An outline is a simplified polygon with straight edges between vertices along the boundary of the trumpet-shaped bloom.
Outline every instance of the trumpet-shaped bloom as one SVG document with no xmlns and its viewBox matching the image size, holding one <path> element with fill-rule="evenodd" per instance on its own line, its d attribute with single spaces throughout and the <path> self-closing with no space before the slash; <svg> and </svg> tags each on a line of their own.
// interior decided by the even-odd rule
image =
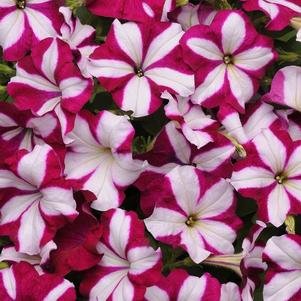
<svg viewBox="0 0 301 301">
<path fill-rule="evenodd" d="M 214 141 L 214 137 L 216 132 L 218 128 L 218 123 L 214 120 L 210 118 L 212 116 L 205 115 L 201 106 L 190 104 L 189 99 L 178 96 L 175 99 L 170 93 L 166 92 L 162 94 L 162 98 L 165 98 L 169 100 L 168 104 L 164 108 L 167 117 L 175 122 L 177 128 L 180 128 L 183 134 L 190 143 L 196 145 L 198 149 L 202 147 L 210 142 Z"/>
<path fill-rule="evenodd" d="M 79 183 L 79 188 L 92 192 L 97 199 L 91 203 L 92 208 L 103 211 L 118 207 L 122 202 L 124 198 L 123 190 L 135 181 L 143 170 L 145 164 L 141 161 L 132 159 L 131 147 L 134 134 L 134 129 L 126 116 L 118 116 L 105 110 L 95 116 L 88 112 L 83 111 L 77 115 L 75 122 L 75 127 L 68 137 L 72 142 L 67 145 L 67 152 L 65 160 L 65 171 L 67 178 Z"/>
<path fill-rule="evenodd" d="M 265 301 L 294 301 L 300 299 L 301 289 L 301 241 L 300 236 L 296 235 L 289 235 L 275 236 L 269 239 L 264 250 L 263 257 L 264 261 L 266 261 L 268 265 L 268 271 L 265 279 L 266 281 L 263 292 Z"/>
<path fill-rule="evenodd" d="M 58 228 L 62 227 L 67 221 L 71 221 L 77 216 L 76 205 L 72 190 L 68 184 L 62 177 L 60 163 L 56 154 L 50 146 L 46 145 L 36 145 L 32 152 L 28 152 L 24 150 L 20 151 L 14 156 L 6 161 L 10 169 L 0 168 L 0 187 L 2 194 L 0 229 L 1 235 L 7 235 L 15 244 L 17 251 L 31 255 L 39 254 L 42 247 L 53 238 Z"/>
<path fill-rule="evenodd" d="M 113 209 L 104 213 L 101 220 L 104 227 L 104 233 L 102 238 L 97 247 L 101 259 L 96 267 L 89 271 L 81 284 L 81 291 L 85 296 L 89 296 L 89 300 L 94 301 L 104 301 L 108 300 L 117 301 L 129 301 L 142 300 L 147 287 L 154 285 L 160 278 L 161 260 L 161 252 L 159 248 L 156 252 L 150 245 L 144 236 L 144 227 L 143 222 L 139 220 L 134 212 L 127 212 L 121 209 Z"/>
<path fill-rule="evenodd" d="M 73 57 L 70 47 L 64 42 L 58 39 L 53 39 L 49 38 L 42 41 L 32 50 L 31 55 L 25 57 L 17 63 L 17 73 L 15 77 L 11 78 L 8 88 L 8 92 L 15 101 L 16 106 L 21 110 L 31 110 L 34 114 L 41 116 L 54 110 L 60 122 L 63 136 L 73 128 L 75 115 L 89 99 L 92 93 L 93 83 L 91 79 L 87 79 L 82 76 L 79 69 L 73 63 Z"/>
<path fill-rule="evenodd" d="M 243 8 L 248 11 L 261 11 L 270 18 L 270 22 L 265 26 L 270 30 L 274 30 L 278 31 L 283 29 L 290 24 L 291 18 L 301 15 L 301 3 L 297 0 L 242 0 L 245 2 Z"/>
<path fill-rule="evenodd" d="M 193 27 L 187 31 L 181 40 L 181 44 L 184 52 L 183 56 L 185 61 L 195 70 L 196 84 L 196 89 L 194 93 L 191 97 L 193 103 L 202 105 L 209 108 L 220 106 L 227 103 L 234 107 L 238 112 L 244 112 L 245 103 L 249 101 L 255 93 L 257 91 L 259 80 L 264 74 L 267 66 L 275 59 L 276 55 L 272 48 L 272 40 L 262 35 L 258 34 L 253 26 L 244 14 L 239 11 L 229 10 L 225 10 L 217 13 L 213 21 L 210 26 L 199 25 Z"/>
<path fill-rule="evenodd" d="M 301 67 L 295 66 L 288 66 L 279 70 L 274 77 L 272 81 L 271 90 L 268 94 L 263 97 L 264 100 L 267 101 L 290 107 L 297 111 L 301 112 L 301 90 L 300 86 L 301 80 Z"/>
<path fill-rule="evenodd" d="M 0 270 L 0 299 L 7 301 L 30 300 L 53 301 L 57 300 L 72 301 L 76 301 L 76 295 L 74 285 L 67 280 L 53 274 L 45 274 L 39 275 L 33 266 L 25 262 L 14 264 L 11 267 Z"/>
<path fill-rule="evenodd" d="M 249 149 L 248 156 L 245 160 L 240 161 L 235 164 L 231 180 L 231 183 L 238 192 L 245 196 L 253 198 L 259 203 L 259 215 L 264 221 L 269 222 L 278 227 L 282 224 L 289 213 L 301 213 L 300 207 L 301 197 L 300 182 L 301 184 L 301 156 L 300 158 L 301 147 L 300 143 L 294 143 L 289 136 L 283 131 L 273 131 L 266 129 L 252 140 L 252 144 Z"/>
<path fill-rule="evenodd" d="M 49 0 L 5 0 L 0 2 L 0 44 L 4 51 L 3 56 L 5 60 L 12 61 L 16 61 L 20 59 L 40 41 L 49 37 L 56 37 L 62 23 L 62 19 L 58 11 L 59 7 L 57 1 Z"/>
<path fill-rule="evenodd" d="M 183 34 L 180 24 L 154 22 L 151 26 L 146 24 L 139 24 L 131 22 L 122 24 L 117 20 L 115 20 L 107 37 L 105 44 L 99 47 L 91 56 L 91 63 L 89 67 L 89 72 L 98 78 L 102 86 L 112 93 L 113 98 L 116 103 L 122 110 L 129 111 L 133 111 L 133 116 L 138 117 L 144 116 L 150 114 L 159 108 L 161 104 L 160 96 L 164 90 L 184 96 L 188 96 L 194 92 L 194 78 L 190 69 L 183 61 L 181 49 L 179 41 Z"/>
<path fill-rule="evenodd" d="M 233 191 L 231 185 L 223 179 L 212 180 L 206 179 L 202 173 L 195 168 L 188 166 L 184 166 L 175 168 L 165 176 L 164 181 L 162 181 L 161 190 L 158 194 L 155 209 L 151 216 L 144 220 L 148 231 L 158 240 L 173 245 L 174 247 L 181 246 L 186 250 L 194 262 L 199 263 L 206 259 L 210 254 L 233 253 L 234 250 L 232 244 L 236 237 L 236 231 L 240 223 L 234 212 L 235 201 Z"/>
</svg>

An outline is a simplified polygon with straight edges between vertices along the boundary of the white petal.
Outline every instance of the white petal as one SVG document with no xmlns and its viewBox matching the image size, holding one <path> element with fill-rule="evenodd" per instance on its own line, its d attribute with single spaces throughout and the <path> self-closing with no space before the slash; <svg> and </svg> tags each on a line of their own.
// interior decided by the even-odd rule
<svg viewBox="0 0 301 301">
<path fill-rule="evenodd" d="M 237 50 L 241 45 L 246 37 L 246 33 L 245 22 L 243 18 L 237 13 L 233 12 L 228 15 L 222 27 L 222 43 L 225 55 L 226 54 L 231 54 Z"/>
<path fill-rule="evenodd" d="M 79 96 L 82 92 L 83 93 L 88 86 L 89 81 L 81 79 L 82 78 L 76 77 L 69 77 L 71 78 L 67 78 L 61 81 L 59 85 L 60 89 L 62 92 L 62 98 L 70 98 Z"/>
<path fill-rule="evenodd" d="M 61 283 L 55 286 L 55 288 L 54 288 L 48 292 L 48 294 L 44 297 L 43 301 L 49 301 L 58 300 L 65 294 L 67 290 L 75 286 L 68 281 L 69 280 L 64 279 Z"/>
<path fill-rule="evenodd" d="M 42 58 L 41 68 L 43 72 L 50 81 L 54 84 L 56 84 L 55 75 L 55 71 L 59 62 L 58 60 L 59 58 L 57 40 L 53 39 L 52 43 L 50 45 L 43 55 Z"/>
<path fill-rule="evenodd" d="M 122 105 L 122 109 L 125 111 L 134 111 L 133 116 L 138 117 L 148 115 L 150 107 L 151 101 L 151 92 L 149 83 L 146 77 L 142 77 L 134 76 L 127 84 L 124 90 Z"/>
<path fill-rule="evenodd" d="M 127 63 L 123 61 L 119 60 L 102 59 L 100 60 L 91 60 L 91 61 L 88 65 L 88 72 L 92 75 L 96 77 L 118 78 L 121 77 L 131 74 L 135 74 L 132 66 Z"/>
<path fill-rule="evenodd" d="M 288 179 L 284 184 L 286 191 L 292 195 L 298 200 L 301 201 L 301 180 L 293 179 Z"/>
<path fill-rule="evenodd" d="M 175 23 L 170 23 L 170 26 L 156 37 L 152 41 L 148 48 L 143 64 L 143 68 L 145 69 L 152 64 L 162 59 L 172 51 L 179 43 L 180 39 L 184 33 L 182 30 L 180 25 Z"/>
<path fill-rule="evenodd" d="M 147 70 L 144 75 L 149 78 L 153 81 L 159 86 L 163 86 L 168 87 L 174 90 L 178 94 L 182 96 L 187 96 L 191 95 L 194 91 L 194 76 L 183 73 L 171 68 L 163 67 L 158 67 Z"/>
<path fill-rule="evenodd" d="M 205 292 L 206 286 L 206 278 L 205 276 L 198 278 L 200 277 L 188 276 L 182 284 L 178 295 L 177 301 L 197 301 L 202 300 Z"/>
<path fill-rule="evenodd" d="M 163 301 L 170 301 L 169 296 L 166 291 L 162 289 L 157 286 L 147 287 L 146 292 L 144 298 L 148 301 L 158 300 Z"/>
<path fill-rule="evenodd" d="M 301 273 L 299 269 L 295 271 L 278 273 L 264 286 L 264 290 L 263 292 L 265 301 L 276 301 L 274 300 L 281 301 L 290 300 L 290 298 L 300 290 L 301 284 Z"/>
<path fill-rule="evenodd" d="M 296 12 L 301 13 L 301 6 L 296 4 L 292 1 L 282 0 L 270 0 L 267 2 L 271 2 L 271 3 L 280 5 L 288 8 Z"/>
<path fill-rule="evenodd" d="M 226 69 L 225 64 L 221 64 L 213 69 L 206 77 L 204 81 L 197 87 L 194 93 L 191 98 L 192 102 L 197 104 L 201 104 L 207 99 L 216 93 L 223 87 L 225 80 L 225 73 Z"/>
<path fill-rule="evenodd" d="M 186 228 L 185 222 L 187 217 L 176 211 L 164 208 L 158 207 L 160 208 L 156 208 L 151 216 L 144 220 L 144 222 L 149 232 L 151 232 L 154 237 L 166 236 L 175 235 L 179 234 L 182 230 Z"/>
<path fill-rule="evenodd" d="M 1 169 L 0 172 L 0 188 L 9 188 L 11 187 L 16 188 L 21 190 L 30 191 L 35 191 L 36 189 L 34 186 L 28 183 L 22 179 L 18 177 L 13 173 L 10 171 Z"/>
<path fill-rule="evenodd" d="M 236 172 L 236 171 L 233 172 L 231 180 L 231 184 L 233 185 L 236 190 L 247 188 L 262 188 L 270 185 L 276 182 L 272 173 L 266 169 L 259 167 L 246 167 L 241 170 Z"/>
<path fill-rule="evenodd" d="M 100 265 L 104 267 L 112 267 L 129 269 L 130 265 L 130 264 L 127 259 L 124 259 L 120 257 L 115 252 L 110 249 L 105 245 L 103 243 L 99 242 L 97 245 L 97 250 L 99 254 L 103 254 L 103 255 L 99 264 Z"/>
<path fill-rule="evenodd" d="M 7 115 L 3 113 L 0 113 L 0 126 L 3 127 L 11 127 L 19 125 L 12 119 L 12 118 Z"/>
<path fill-rule="evenodd" d="M 241 296 L 239 288 L 235 283 L 229 282 L 225 284 L 222 284 L 221 290 L 221 294 L 220 301 L 241 301 Z M 243 300 L 246 301 L 248 300 Z"/>
<path fill-rule="evenodd" d="M 176 167 L 165 176 L 169 179 L 173 193 L 177 203 L 187 215 L 194 214 L 197 206 L 201 191 L 204 187 L 200 187 L 200 183 L 197 175 L 194 168 L 190 166 L 184 166 L 180 167 Z"/>
<path fill-rule="evenodd" d="M 13 299 L 11 300 L 16 300 L 17 290 L 17 286 L 15 277 L 13 272 L 13 268 L 11 267 L 9 268 L 8 268 L 1 270 L 2 280 L 3 284 L 7 294 Z"/>
<path fill-rule="evenodd" d="M 275 176 L 277 173 L 283 172 L 287 156 L 287 151 L 285 146 L 282 141 L 278 139 L 272 131 L 265 129 L 262 133 L 258 135 L 253 139 L 253 143 L 254 143 L 259 154 L 260 158 L 266 165 L 270 167 Z"/>
<path fill-rule="evenodd" d="M 201 218 L 208 218 L 212 217 L 217 216 L 223 213 L 232 205 L 233 201 L 233 189 L 229 183 L 225 180 L 221 179 L 221 180 L 208 189 L 204 195 L 199 203 L 198 208 L 198 216 Z"/>
<path fill-rule="evenodd" d="M 279 184 L 276 185 L 276 186 L 271 192 L 268 197 L 267 205 L 268 211 L 269 220 L 274 226 L 278 227 L 282 225 L 282 224 L 285 220 L 288 212 L 290 208 L 290 201 L 283 185 Z"/>
<path fill-rule="evenodd" d="M 231 91 L 234 96 L 237 100 L 241 107 L 244 108 L 245 103 L 249 101 L 253 95 L 254 93 L 254 89 L 252 81 L 250 77 L 244 72 L 237 68 L 233 65 L 228 65 L 227 72 L 227 74 L 230 86 Z"/>
<path fill-rule="evenodd" d="M 40 40 L 42 40 L 49 37 L 56 37 L 57 33 L 54 28 L 51 21 L 48 17 L 37 10 L 26 7 L 26 15 L 31 28 L 35 36 Z"/>
<path fill-rule="evenodd" d="M 190 38 L 187 42 L 187 46 L 194 52 L 210 60 L 222 60 L 223 58 L 223 54 L 215 43 L 209 40 L 201 38 Z"/>
<path fill-rule="evenodd" d="M 25 29 L 25 24 L 24 13 L 20 10 L 17 9 L 12 12 L 8 14 L 1 19 L 0 24 L 0 43 L 4 49 L 6 49 L 14 45 L 21 37 Z"/>
<path fill-rule="evenodd" d="M 234 64 L 244 69 L 254 71 L 264 67 L 265 66 L 273 59 L 273 54 L 270 48 L 265 47 L 255 46 L 256 47 L 250 48 L 234 56 Z"/>
<path fill-rule="evenodd" d="M 120 282 L 117 287 L 113 294 L 112 299 L 112 301 L 130 301 L 134 300 L 134 289 L 133 285 L 129 279 L 127 278 L 129 277 L 124 277 Z"/>
<path fill-rule="evenodd" d="M 185 230 L 182 232 L 181 237 L 181 244 L 185 245 L 186 248 L 188 253 L 191 258 L 195 263 L 199 263 L 206 259 L 210 254 L 210 252 L 206 250 L 201 236 L 197 229 L 194 227 L 190 227 L 186 226 Z"/>
<path fill-rule="evenodd" d="M 299 147 L 296 147 L 290 156 L 288 161 L 285 167 L 285 171 L 284 172 L 289 178 L 299 176 L 301 175 L 301 146 L 297 146 Z"/>
<path fill-rule="evenodd" d="M 143 44 L 141 32 L 137 24 L 133 22 L 129 22 L 122 25 L 117 19 L 113 22 L 113 26 L 115 37 L 120 48 L 135 62 L 137 66 L 140 66 L 142 61 Z"/>
</svg>

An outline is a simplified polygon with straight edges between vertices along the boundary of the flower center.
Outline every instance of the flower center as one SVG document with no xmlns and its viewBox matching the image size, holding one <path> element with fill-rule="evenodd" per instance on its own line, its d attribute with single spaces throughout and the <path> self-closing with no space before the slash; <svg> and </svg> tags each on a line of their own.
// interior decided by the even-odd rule
<svg viewBox="0 0 301 301">
<path fill-rule="evenodd" d="M 287 177 L 285 174 L 279 174 L 275 176 L 275 180 L 279 183 L 277 184 L 282 184 L 286 181 Z"/>
<path fill-rule="evenodd" d="M 144 75 L 144 73 L 142 69 L 143 68 L 137 67 L 136 66 L 134 70 L 136 74 L 138 77 L 143 77 Z"/>
<path fill-rule="evenodd" d="M 196 216 L 192 215 L 190 215 L 186 221 L 185 224 L 189 227 L 193 227 L 194 225 L 198 220 Z"/>
<path fill-rule="evenodd" d="M 224 56 L 223 59 L 224 63 L 227 65 L 234 63 L 233 62 L 233 56 L 230 54 L 228 54 Z"/>
<path fill-rule="evenodd" d="M 26 5 L 26 0 L 16 0 L 16 7 L 19 9 L 25 9 Z"/>
</svg>

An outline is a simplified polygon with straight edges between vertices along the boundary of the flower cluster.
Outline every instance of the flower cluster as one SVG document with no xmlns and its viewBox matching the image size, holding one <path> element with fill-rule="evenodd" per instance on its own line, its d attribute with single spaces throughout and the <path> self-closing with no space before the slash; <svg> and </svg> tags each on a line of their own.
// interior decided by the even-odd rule
<svg viewBox="0 0 301 301">
<path fill-rule="evenodd" d="M 0 7 L 0 228 L 0 301 L 71 301 L 80 300 L 103 301 L 275 301 L 301 300 L 301 97 L 301 0 L 217 0 L 213 1 L 157 0 L 0 0 Z"/>
</svg>

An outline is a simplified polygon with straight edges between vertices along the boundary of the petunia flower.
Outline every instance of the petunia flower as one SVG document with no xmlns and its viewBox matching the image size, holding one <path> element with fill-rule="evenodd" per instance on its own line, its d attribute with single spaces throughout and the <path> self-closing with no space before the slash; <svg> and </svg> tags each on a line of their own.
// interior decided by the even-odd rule
<svg viewBox="0 0 301 301">
<path fill-rule="evenodd" d="M 74 286 L 72 283 L 65 279 L 53 274 L 45 274 L 39 275 L 32 265 L 26 262 L 23 262 L 15 264 L 10 267 L 0 270 L 0 299 L 7 301 L 29 300 L 38 301 L 38 300 L 45 301 L 55 300 L 74 301 L 76 300 L 76 294 Z"/>
<path fill-rule="evenodd" d="M 81 71 L 81 74 L 85 77 L 91 77 L 87 70 L 88 60 L 89 57 L 97 47 L 96 43 L 94 42 L 95 38 L 95 34 L 96 30 L 92 26 L 84 24 L 84 25 L 80 22 L 79 18 L 73 16 L 71 10 L 67 7 L 60 7 L 59 10 L 63 16 L 65 21 L 62 25 L 60 29 L 61 36 L 59 36 L 64 42 L 68 43 L 74 54 L 76 58 L 76 62 Z"/>
<path fill-rule="evenodd" d="M 301 193 L 300 187 L 301 163 L 300 155 L 301 147 L 300 143 L 296 142 L 294 143 L 286 132 L 280 130 L 274 131 L 267 129 L 253 139 L 249 149 L 249 154 L 246 159 L 238 162 L 234 165 L 234 171 L 231 179 L 231 183 L 238 192 L 244 196 L 253 198 L 259 203 L 259 216 L 263 221 L 270 222 L 277 227 L 281 225 L 289 213 L 301 213 L 300 209 Z"/>
<path fill-rule="evenodd" d="M 267 273 L 265 279 L 265 283 L 263 292 L 264 300 L 267 301 L 294 301 L 300 299 L 301 287 L 301 240 L 299 235 L 286 234 L 279 237 L 275 236 L 269 239 L 264 250 L 263 256 L 263 260 L 267 263 L 268 267 Z"/>
<path fill-rule="evenodd" d="M 175 122 L 177 128 L 180 128 L 183 134 L 188 141 L 192 144 L 196 145 L 198 149 L 204 146 L 210 142 L 214 142 L 214 137 L 219 125 L 217 122 L 204 113 L 203 109 L 198 105 L 194 105 L 188 101 L 189 99 L 178 96 L 175 99 L 169 92 L 164 92 L 161 97 L 167 99 L 168 99 L 168 104 L 164 108 L 166 116 L 171 120 Z"/>
<path fill-rule="evenodd" d="M 60 122 L 63 136 L 73 128 L 74 119 L 76 114 L 90 98 L 93 87 L 92 79 L 87 79 L 82 76 L 79 69 L 73 63 L 73 57 L 70 47 L 64 42 L 59 39 L 54 39 L 50 38 L 42 41 L 32 50 L 31 54 L 19 61 L 17 65 L 17 75 L 11 79 L 8 85 L 8 92 L 15 101 L 16 106 L 21 110 L 31 110 L 35 115 L 42 116 L 47 113 L 54 111 Z"/>
<path fill-rule="evenodd" d="M 138 24 L 131 22 L 122 24 L 117 20 L 115 20 L 107 37 L 105 44 L 100 46 L 91 56 L 91 63 L 88 70 L 93 76 L 97 77 L 104 88 L 111 92 L 114 100 L 121 109 L 127 111 L 132 111 L 134 117 L 139 117 L 151 114 L 158 109 L 161 104 L 160 94 L 166 90 L 172 93 L 178 94 L 182 96 L 188 96 L 194 92 L 194 78 L 190 69 L 183 61 L 182 54 L 179 41 L 183 34 L 180 24 L 154 22 L 151 26 L 146 24 Z"/>
<path fill-rule="evenodd" d="M 216 254 L 233 253 L 234 251 L 232 244 L 236 237 L 236 231 L 240 223 L 234 212 L 235 200 L 231 185 L 223 179 L 211 179 L 205 176 L 198 170 L 190 166 L 184 166 L 182 167 L 177 167 L 167 174 L 161 184 L 161 191 L 156 198 L 157 202 L 154 210 L 151 216 L 144 220 L 146 226 L 149 232 L 158 240 L 176 247 L 180 246 L 184 248 L 194 262 L 199 263 L 206 259 L 211 253 Z"/>
<path fill-rule="evenodd" d="M 188 4 L 177 8 L 168 14 L 169 21 L 176 22 L 180 24 L 181 24 L 183 30 L 186 31 L 191 27 L 195 25 L 203 24 L 204 25 L 210 25 L 215 16 L 217 12 L 209 5 L 205 3 L 204 3 L 196 5 L 189 3 Z"/>
<path fill-rule="evenodd" d="M 97 199 L 92 202 L 91 207 L 98 210 L 105 211 L 109 209 L 118 207 L 122 202 L 124 198 L 123 190 L 135 181 L 143 170 L 146 164 L 141 161 L 132 159 L 131 147 L 134 134 L 134 129 L 126 116 L 118 116 L 106 111 L 102 111 L 96 117 L 87 111 L 83 111 L 76 116 L 74 130 L 67 136 L 72 142 L 67 145 L 67 152 L 65 160 L 65 173 L 68 179 L 78 183 L 80 189 L 91 191 Z"/>
<path fill-rule="evenodd" d="M 56 37 L 63 22 L 58 10 L 59 9 L 58 2 L 53 0 L 2 0 L 0 4 L 0 44 L 3 49 L 3 59 L 9 61 L 16 61 L 20 59 L 40 41 L 49 37 Z"/>
<path fill-rule="evenodd" d="M 143 222 L 139 220 L 134 212 L 127 212 L 121 209 L 113 209 L 106 212 L 102 215 L 101 222 L 104 227 L 104 234 L 97 246 L 100 258 L 98 265 L 86 273 L 80 287 L 81 293 L 85 296 L 89 296 L 89 301 L 103 301 L 107 300 L 118 301 L 129 301 L 142 300 L 145 292 L 146 288 L 155 284 L 159 280 L 161 275 L 160 270 L 162 266 L 161 261 L 161 252 L 159 248 L 156 252 L 150 245 L 144 235 L 144 227 Z"/>
<path fill-rule="evenodd" d="M 106 0 L 88 0 L 86 5 L 89 10 L 94 14 L 99 16 L 103 16 L 133 21 L 142 22 L 149 22 L 155 20 L 159 22 L 163 16 L 164 19 L 164 15 L 175 6 L 175 0 L 116 0 L 113 6 L 110 1 Z"/>
<path fill-rule="evenodd" d="M 48 113 L 41 117 L 36 117 L 29 111 L 19 111 L 14 105 L 7 103 L 2 103 L 0 109 L 0 157 L 5 158 L 10 156 L 18 150 L 24 149 L 31 151 L 36 144 L 42 145 L 46 143 L 56 145 L 62 143 L 60 126 L 57 117 L 52 113 Z"/>
<path fill-rule="evenodd" d="M 193 276 L 188 274 L 185 270 L 176 269 L 169 274 L 167 278 L 163 278 L 157 285 L 147 288 L 146 295 L 145 293 L 144 301 L 152 301 L 156 300 L 165 301 L 184 301 L 188 300 L 193 301 L 205 301 L 209 300 L 216 301 L 228 301 L 227 296 L 229 291 L 229 287 L 224 288 L 218 281 L 217 279 L 213 278 L 210 274 L 206 273 L 200 277 Z M 235 296 L 231 301 L 240 301 L 240 296 L 238 290 L 238 300 Z"/>
<path fill-rule="evenodd" d="M 277 71 L 272 81 L 271 88 L 270 92 L 263 97 L 264 100 L 270 102 L 290 107 L 297 111 L 301 112 L 301 96 L 300 92 L 301 74 L 301 67 L 295 66 L 287 66 Z"/>
<path fill-rule="evenodd" d="M 42 247 L 53 238 L 58 228 L 62 227 L 66 222 L 71 221 L 77 216 L 76 205 L 70 185 L 62 178 L 62 173 L 60 163 L 56 154 L 50 146 L 46 145 L 36 145 L 32 152 L 23 150 L 18 152 L 15 156 L 6 160 L 9 168 L 0 168 L 0 187 L 2 194 L 0 229 L 1 235 L 7 235 L 14 242 L 17 251 L 31 255 L 39 254 Z"/>
<path fill-rule="evenodd" d="M 290 25 L 291 18 L 296 17 L 301 15 L 301 6 L 299 0 L 243 0 L 244 2 L 243 8 L 247 11 L 260 11 L 264 13 L 270 20 L 265 27 L 269 30 L 274 30 L 276 31 L 284 29 L 286 26 Z"/>
<path fill-rule="evenodd" d="M 262 35 L 258 34 L 246 15 L 239 11 L 231 10 L 225 10 L 217 13 L 213 21 L 210 26 L 199 25 L 193 27 L 186 32 L 180 42 L 183 48 L 183 52 L 184 61 L 188 63 L 195 71 L 196 83 L 196 89 L 194 93 L 191 97 L 192 102 L 203 106 L 209 108 L 220 106 L 227 103 L 234 107 L 237 111 L 243 113 L 245 105 L 252 97 L 257 90 L 259 81 L 264 74 L 267 66 L 276 58 L 276 54 L 272 48 L 272 40 Z"/>
</svg>

